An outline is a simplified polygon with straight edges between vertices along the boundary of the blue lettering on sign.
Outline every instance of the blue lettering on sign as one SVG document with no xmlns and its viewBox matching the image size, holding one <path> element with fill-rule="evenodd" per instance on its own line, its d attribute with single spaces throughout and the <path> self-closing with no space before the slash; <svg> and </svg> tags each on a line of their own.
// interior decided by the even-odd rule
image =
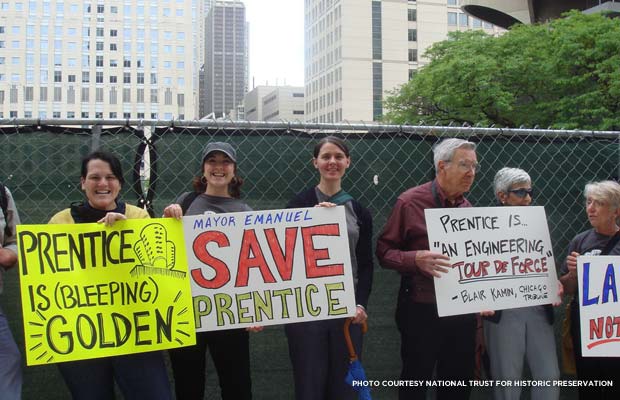
<svg viewBox="0 0 620 400">
<path fill-rule="evenodd" d="M 602 298 L 601 305 L 610 302 L 610 294 L 614 303 L 618 303 L 618 297 L 617 290 L 614 267 L 612 263 L 607 265 L 607 266 L 603 280 L 601 294 L 602 292 Z M 590 298 L 590 263 L 583 263 L 583 291 L 582 306 L 588 306 L 598 304 L 600 296 Z"/>
</svg>

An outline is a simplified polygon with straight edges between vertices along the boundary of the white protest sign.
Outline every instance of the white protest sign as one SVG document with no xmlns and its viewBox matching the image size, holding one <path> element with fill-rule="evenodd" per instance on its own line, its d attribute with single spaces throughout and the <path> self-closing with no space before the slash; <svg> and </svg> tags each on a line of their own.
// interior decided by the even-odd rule
<svg viewBox="0 0 620 400">
<path fill-rule="evenodd" d="M 263 325 L 269 325 L 353 316 L 356 306 L 344 206 L 330 208 L 309 208 L 217 214 L 184 217 L 183 222 L 197 331 L 209 331 Z"/>
<path fill-rule="evenodd" d="M 581 256 L 577 258 L 578 294 L 579 298 L 581 339 L 582 353 L 584 357 L 620 357 L 620 313 L 618 307 L 618 293 L 619 289 L 616 279 L 616 274 L 620 279 L 620 256 Z"/>
<path fill-rule="evenodd" d="M 451 269 L 440 278 L 434 279 L 439 316 L 453 315 L 546 304 L 559 301 L 557 294 L 558 288 L 554 259 L 544 207 L 488 207 L 484 208 L 457 208 L 425 209 L 430 250 L 450 256 Z"/>
</svg>

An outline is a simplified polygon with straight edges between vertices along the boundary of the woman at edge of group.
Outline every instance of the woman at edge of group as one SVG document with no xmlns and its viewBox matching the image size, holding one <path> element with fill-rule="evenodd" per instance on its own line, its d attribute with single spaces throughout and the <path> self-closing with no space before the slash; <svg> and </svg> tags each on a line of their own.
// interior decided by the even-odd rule
<svg viewBox="0 0 620 400">
<path fill-rule="evenodd" d="M 174 377 L 176 397 L 180 400 L 199 400 L 204 399 L 207 346 L 212 357 L 218 375 L 222 400 L 251 400 L 251 381 L 249 339 L 248 331 L 260 331 L 263 327 L 254 327 L 245 329 L 234 329 L 206 332 L 196 332 L 196 345 L 168 350 Z M 237 158 L 235 149 L 228 143 L 220 142 L 211 142 L 205 148 L 202 159 L 201 176 L 194 177 L 192 183 L 195 192 L 184 192 L 173 205 L 166 206 L 163 217 L 171 217 L 179 219 L 184 215 L 201 215 L 207 212 L 222 213 L 253 211 L 240 197 L 243 180 L 237 174 Z"/>
<path fill-rule="evenodd" d="M 59 363 L 58 368 L 71 393 L 73 400 L 114 399 L 114 380 L 116 382 L 125 399 L 141 399 L 145 398 L 167 400 L 173 398 L 164 359 L 164 354 L 160 351 L 149 352 Z M 151 218 L 145 210 L 123 202 L 117 199 L 124 181 L 120 160 L 116 156 L 105 151 L 95 151 L 81 160 L 81 188 L 85 193 L 86 201 L 79 203 L 72 203 L 70 207 L 59 212 L 50 219 L 49 224 L 102 223 L 111 227 L 117 220 Z"/>
<path fill-rule="evenodd" d="M 548 305 L 526 307 L 496 311 L 493 315 L 485 317 L 483 322 L 485 339 L 490 361 L 492 379 L 515 381 L 522 379 L 524 356 L 530 368 L 533 380 L 556 381 L 560 377 L 553 325 L 554 313 L 552 306 Z M 502 168 L 496 174 L 494 180 L 494 192 L 499 203 L 503 206 L 528 206 L 532 203 L 533 193 L 531 179 L 527 172 L 518 168 Z M 559 387 L 555 386 L 531 387 L 531 400 L 551 400 L 559 398 Z M 521 393 L 521 387 L 505 387 L 495 386 L 494 391 L 494 400 L 519 400 Z M 560 283 L 559 295 L 562 296 L 563 289 Z"/>
<path fill-rule="evenodd" d="M 351 161 L 348 148 L 342 139 L 330 136 L 322 139 L 314 146 L 313 164 L 320 174 L 319 184 L 299 193 L 287 204 L 287 208 L 320 207 L 333 207 L 337 205 L 344 205 L 345 209 L 357 308 L 351 329 L 351 337 L 358 356 L 361 356 L 362 340 L 361 324 L 367 319 L 366 308 L 372 284 L 373 270 L 372 237 L 372 219 L 368 210 L 341 189 L 341 181 Z M 343 332 L 344 319 L 340 318 L 284 325 L 288 341 L 289 353 L 293 368 L 295 388 L 295 399 L 300 400 L 342 400 L 356 398 L 356 392 L 344 382 L 349 364 L 349 356 Z"/>
<path fill-rule="evenodd" d="M 587 216 L 592 228 L 575 236 L 569 244 L 568 255 L 560 270 L 561 280 L 565 287 L 568 294 L 574 295 L 570 308 L 571 315 L 570 328 L 573 344 L 577 376 L 581 380 L 613 380 L 615 384 L 611 387 L 578 387 L 579 398 L 586 400 L 609 399 L 620 399 L 620 357 L 582 357 L 580 325 L 580 316 L 577 289 L 577 257 L 581 255 L 620 255 L 620 245 L 617 241 L 613 247 L 608 248 L 611 241 L 620 229 L 618 222 L 620 215 L 620 184 L 613 181 L 601 181 L 586 184 L 584 191 L 585 202 Z"/>
</svg>

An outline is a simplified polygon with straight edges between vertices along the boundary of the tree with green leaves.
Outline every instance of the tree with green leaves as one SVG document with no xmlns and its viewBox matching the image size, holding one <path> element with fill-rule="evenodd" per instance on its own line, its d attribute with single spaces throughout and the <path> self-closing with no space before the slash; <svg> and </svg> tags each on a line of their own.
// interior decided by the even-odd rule
<svg viewBox="0 0 620 400">
<path fill-rule="evenodd" d="M 533 126 L 569 129 L 620 130 L 620 19 L 607 18 L 600 14 L 585 15 L 573 10 L 563 17 L 544 24 L 516 25 L 503 35 L 491 36 L 481 31 L 454 32 L 444 41 L 436 43 L 425 53 L 431 62 L 419 70 L 410 81 L 391 93 L 384 103 L 386 111 L 384 121 L 397 124 L 417 124 L 421 122 L 444 125 L 451 123 L 491 125 L 506 127 Z"/>
</svg>

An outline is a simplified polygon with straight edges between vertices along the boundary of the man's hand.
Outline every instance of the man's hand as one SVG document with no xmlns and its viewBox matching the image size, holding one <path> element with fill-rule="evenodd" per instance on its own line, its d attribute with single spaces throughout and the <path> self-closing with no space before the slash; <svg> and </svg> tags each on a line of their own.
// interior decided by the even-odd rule
<svg viewBox="0 0 620 400">
<path fill-rule="evenodd" d="M 420 250 L 416 252 L 415 262 L 418 269 L 425 274 L 434 277 L 441 278 L 441 273 L 445 273 L 449 272 L 448 267 L 451 267 L 450 258 L 447 256 L 439 253 L 435 253 L 428 250 Z"/>
</svg>

